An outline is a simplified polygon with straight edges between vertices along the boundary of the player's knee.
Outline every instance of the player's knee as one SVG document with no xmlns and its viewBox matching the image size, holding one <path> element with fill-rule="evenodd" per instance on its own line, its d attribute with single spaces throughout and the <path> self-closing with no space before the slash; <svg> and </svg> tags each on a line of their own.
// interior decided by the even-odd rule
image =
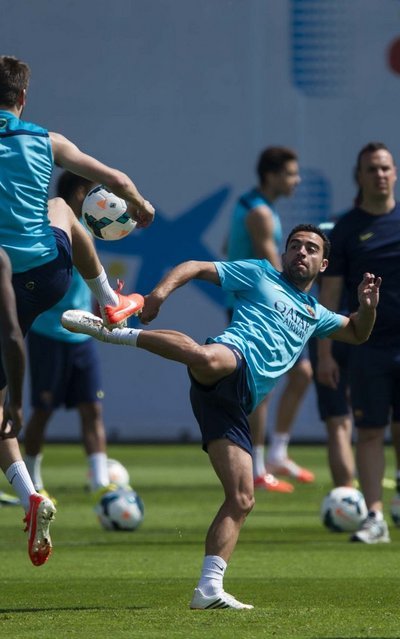
<svg viewBox="0 0 400 639">
<path fill-rule="evenodd" d="M 246 518 L 253 508 L 255 503 L 254 492 L 240 491 L 235 496 L 233 501 L 235 509 L 239 518 Z"/>
</svg>

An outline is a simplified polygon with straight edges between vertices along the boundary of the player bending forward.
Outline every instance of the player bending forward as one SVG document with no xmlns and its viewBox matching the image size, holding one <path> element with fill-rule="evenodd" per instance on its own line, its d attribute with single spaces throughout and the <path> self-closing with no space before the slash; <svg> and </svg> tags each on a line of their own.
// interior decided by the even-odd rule
<svg viewBox="0 0 400 639">
<path fill-rule="evenodd" d="M 85 311 L 66 311 L 61 322 L 68 330 L 86 333 L 106 342 L 135 346 L 186 365 L 191 379 L 191 404 L 202 433 L 203 446 L 224 489 L 225 498 L 207 533 L 202 573 L 190 604 L 193 609 L 233 608 L 250 610 L 253 606 L 242 603 L 223 590 L 223 577 L 229 560 L 236 545 L 241 527 L 254 504 L 252 461 L 252 447 L 247 416 L 270 391 L 281 377 L 293 366 L 310 336 L 328 337 L 353 344 L 360 344 L 368 339 L 375 321 L 381 278 L 366 272 L 358 289 L 359 309 L 349 317 L 333 313 L 322 306 L 308 293 L 316 277 L 327 268 L 330 244 L 326 235 L 317 227 L 308 224 L 297 226 L 290 232 L 282 258 L 283 272 L 276 271 L 267 260 L 249 260 L 233 262 L 204 262 L 190 261 L 179 265 L 166 275 L 146 298 L 141 320 L 145 325 L 157 316 L 161 305 L 174 290 L 194 279 L 206 280 L 234 293 L 235 299 L 232 322 L 220 336 L 208 338 L 205 345 L 198 344 L 185 334 L 169 330 L 115 329 L 111 332 L 105 328 L 101 319 Z"/>
</svg>

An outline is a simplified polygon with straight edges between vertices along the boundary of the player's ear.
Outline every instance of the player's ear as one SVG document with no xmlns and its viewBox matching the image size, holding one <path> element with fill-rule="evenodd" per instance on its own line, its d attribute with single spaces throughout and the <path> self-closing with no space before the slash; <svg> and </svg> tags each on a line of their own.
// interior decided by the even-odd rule
<svg viewBox="0 0 400 639">
<path fill-rule="evenodd" d="M 319 269 L 321 273 L 325 271 L 328 266 L 329 263 L 327 258 L 324 258 L 321 263 L 320 269 Z"/>
</svg>

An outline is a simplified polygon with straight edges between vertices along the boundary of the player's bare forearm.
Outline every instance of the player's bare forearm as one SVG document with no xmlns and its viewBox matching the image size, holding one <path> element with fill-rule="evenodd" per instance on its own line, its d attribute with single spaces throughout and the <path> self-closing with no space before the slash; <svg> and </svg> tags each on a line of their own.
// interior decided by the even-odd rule
<svg viewBox="0 0 400 639">
<path fill-rule="evenodd" d="M 139 192 L 136 186 L 130 178 L 123 172 L 106 165 L 91 156 L 84 153 L 73 143 L 62 135 L 52 132 L 50 135 L 55 163 L 60 166 L 93 182 L 104 184 L 114 193 L 128 202 L 128 211 L 132 218 L 136 221 L 139 228 L 149 226 L 153 221 L 155 212 L 154 208 Z"/>
<path fill-rule="evenodd" d="M 145 304 L 140 318 L 142 323 L 146 324 L 155 319 L 163 302 L 167 299 L 172 292 L 194 279 L 201 279 L 215 284 L 220 286 L 220 280 L 214 262 L 202 262 L 193 260 L 180 264 L 171 270 L 155 287 L 149 295 L 145 296 Z"/>
</svg>

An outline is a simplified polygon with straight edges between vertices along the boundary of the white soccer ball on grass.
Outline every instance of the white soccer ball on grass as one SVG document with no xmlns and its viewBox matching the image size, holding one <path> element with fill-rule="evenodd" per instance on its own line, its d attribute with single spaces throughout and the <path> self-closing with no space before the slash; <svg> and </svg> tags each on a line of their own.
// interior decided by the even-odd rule
<svg viewBox="0 0 400 639">
<path fill-rule="evenodd" d="M 364 497 L 360 491 L 351 487 L 338 487 L 330 491 L 330 492 L 324 499 L 321 506 L 321 517 L 322 521 L 327 528 L 335 532 L 353 532 L 359 529 L 368 514 L 368 511 Z"/>
<path fill-rule="evenodd" d="M 120 487 L 106 492 L 100 498 L 95 507 L 95 511 L 100 523 L 105 530 L 128 531 L 133 531 L 137 529 L 143 521 L 144 515 L 144 507 L 143 502 L 137 493 L 131 487 Z"/>
</svg>

